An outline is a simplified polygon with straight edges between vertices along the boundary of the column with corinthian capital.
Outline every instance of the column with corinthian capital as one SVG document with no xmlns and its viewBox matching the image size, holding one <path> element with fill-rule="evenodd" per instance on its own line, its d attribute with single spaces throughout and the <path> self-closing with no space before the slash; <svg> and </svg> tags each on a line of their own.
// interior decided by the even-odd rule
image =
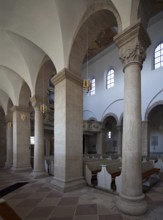
<svg viewBox="0 0 163 220">
<path fill-rule="evenodd" d="M 55 98 L 54 133 L 55 148 L 54 155 L 54 178 L 52 182 L 56 187 L 62 191 L 67 191 L 73 188 L 79 187 L 85 183 L 83 177 L 83 168 L 82 170 L 83 162 L 83 146 L 82 142 L 83 130 L 83 110 L 82 106 L 83 96 L 82 85 L 82 81 L 78 75 L 73 73 L 67 69 L 63 69 L 63 70 L 52 78 L 52 81 L 55 86 Z"/>
<path fill-rule="evenodd" d="M 38 177 L 47 176 L 49 175 L 45 172 L 44 157 L 44 127 L 43 118 L 43 114 L 40 110 L 39 106 L 39 102 L 37 102 L 36 98 L 34 95 L 31 99 L 32 106 L 34 107 L 35 116 L 34 119 L 34 155 L 34 165 L 32 175 L 34 177 Z"/>
<path fill-rule="evenodd" d="M 141 23 L 137 23 L 129 29 L 125 30 L 114 38 L 115 42 L 119 48 L 119 52 L 120 58 L 124 66 L 124 108 L 123 131 L 123 138 L 122 161 L 122 186 L 119 198 L 117 202 L 117 206 L 119 210 L 127 214 L 134 215 L 141 215 L 145 213 L 147 209 L 147 204 L 144 198 L 144 194 L 142 192 L 142 181 L 141 158 L 142 153 L 141 144 L 141 70 L 143 62 L 145 58 L 145 52 L 147 48 L 150 44 L 150 40 L 146 32 Z"/>
</svg>

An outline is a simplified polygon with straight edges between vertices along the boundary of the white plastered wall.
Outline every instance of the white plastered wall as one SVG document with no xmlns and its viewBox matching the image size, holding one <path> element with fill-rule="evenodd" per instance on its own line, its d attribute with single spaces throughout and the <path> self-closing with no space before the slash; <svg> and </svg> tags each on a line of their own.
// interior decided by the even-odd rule
<svg viewBox="0 0 163 220">
<path fill-rule="evenodd" d="M 124 86 L 124 78 L 123 67 L 120 61 L 118 53 L 118 50 L 113 44 L 110 49 L 107 49 L 99 55 L 92 59 L 89 63 L 89 65 L 83 65 L 82 79 L 95 77 L 96 81 L 96 94 L 92 96 L 88 95 L 84 92 L 84 97 L 83 120 L 87 120 L 92 117 L 95 116 L 97 120 L 102 121 L 105 116 L 110 113 L 116 114 L 119 120 L 123 112 Z M 155 103 L 163 99 L 163 68 L 153 70 L 153 63 L 154 49 L 158 43 L 163 42 L 163 28 L 162 30 L 163 19 L 160 19 L 158 22 L 152 25 L 148 28 L 148 32 L 152 42 L 150 46 L 147 50 L 147 56 L 142 69 L 141 75 L 142 113 L 142 121 L 146 120 L 145 119 L 145 114 L 148 108 Z M 115 87 L 107 90 L 105 84 L 105 75 L 107 70 L 113 67 L 115 71 Z"/>
</svg>

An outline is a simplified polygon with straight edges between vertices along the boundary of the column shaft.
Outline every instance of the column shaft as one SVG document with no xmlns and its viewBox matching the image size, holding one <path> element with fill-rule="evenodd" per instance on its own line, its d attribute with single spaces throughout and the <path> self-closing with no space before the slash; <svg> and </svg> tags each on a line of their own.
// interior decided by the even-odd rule
<svg viewBox="0 0 163 220">
<path fill-rule="evenodd" d="M 96 138 L 96 144 L 97 154 L 101 154 L 102 156 L 103 152 L 102 146 L 103 136 L 102 131 L 100 132 L 98 132 Z"/>
<path fill-rule="evenodd" d="M 143 121 L 142 124 L 142 143 L 141 141 L 142 147 L 142 155 L 144 156 L 148 156 L 149 154 L 149 138 L 148 125 L 148 121 Z"/>
<path fill-rule="evenodd" d="M 11 167 L 13 163 L 13 132 L 12 123 L 11 121 L 7 123 L 7 134 L 6 132 L 7 139 L 7 143 L 6 156 L 6 160 L 5 167 Z"/>
<path fill-rule="evenodd" d="M 122 187 L 122 191 L 125 192 L 125 195 L 132 196 L 140 196 L 142 193 L 142 188 L 141 165 L 141 107 L 140 84 L 140 64 L 133 64 L 128 66 L 125 70 L 125 92 L 124 96 L 125 102 L 124 110 L 123 133 L 123 151 L 122 155 L 123 167 L 122 171 L 123 173 L 123 181 L 124 183 Z"/>
<path fill-rule="evenodd" d="M 40 101 L 39 97 L 33 96 L 30 100 L 34 109 L 35 114 L 34 115 L 34 136 L 35 140 L 34 147 L 34 159 L 32 176 L 35 178 L 44 176 L 48 176 L 48 175 L 45 171 L 45 166 L 44 149 L 44 127 L 43 114 L 40 109 L 40 105 L 42 104 Z"/>
<path fill-rule="evenodd" d="M 114 39 L 119 49 L 120 58 L 124 66 L 124 72 L 125 76 L 124 87 L 125 90 L 124 95 L 124 107 L 123 130 L 123 138 L 122 161 L 122 186 L 119 198 L 117 202 L 117 206 L 119 210 L 125 213 L 132 215 L 141 215 L 145 213 L 147 209 L 147 205 L 142 192 L 142 178 L 141 157 L 142 153 L 141 142 L 141 79 L 140 74 L 143 62 L 145 58 L 145 49 L 149 46 L 150 42 L 148 35 L 143 27 L 139 21 L 138 23 L 129 28 L 120 35 L 115 37 Z"/>
<path fill-rule="evenodd" d="M 43 172 L 44 170 L 44 139 L 43 122 L 43 118 L 42 114 L 39 109 L 39 108 L 36 107 L 35 110 L 35 128 L 34 132 L 35 136 L 34 155 L 34 172 Z"/>
<path fill-rule="evenodd" d="M 120 126 L 117 126 L 118 135 L 117 144 L 118 149 L 117 149 L 119 157 L 120 156 L 122 156 L 122 126 L 118 125 Z"/>
</svg>

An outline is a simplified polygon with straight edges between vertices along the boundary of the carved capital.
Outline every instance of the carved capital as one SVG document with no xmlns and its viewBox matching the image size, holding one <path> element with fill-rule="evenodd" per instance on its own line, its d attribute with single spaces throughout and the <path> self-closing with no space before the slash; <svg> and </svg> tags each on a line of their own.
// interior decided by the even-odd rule
<svg viewBox="0 0 163 220">
<path fill-rule="evenodd" d="M 33 108 L 36 108 L 40 106 L 40 103 L 41 105 L 43 101 L 41 101 L 41 98 L 37 97 L 35 95 L 31 97 L 30 100 Z"/>
<path fill-rule="evenodd" d="M 119 55 L 122 62 L 124 66 L 124 68 L 128 65 L 132 63 L 138 63 L 142 66 L 146 56 L 146 50 L 147 48 L 150 44 L 150 40 L 148 35 L 146 31 L 139 21 L 138 23 L 137 23 L 131 27 L 125 30 L 120 34 L 116 36 L 115 36 L 114 40 L 119 49 Z"/>
<path fill-rule="evenodd" d="M 124 46 L 119 49 L 119 54 L 121 61 L 123 64 L 125 66 L 130 63 L 131 63 L 135 62 L 140 64 L 141 65 L 142 65 L 146 57 L 145 49 L 138 40 L 139 39 L 137 39 L 133 40 L 134 41 L 128 43 L 128 44 Z"/>
<path fill-rule="evenodd" d="M 11 117 L 7 115 L 5 118 L 6 125 L 11 128 L 12 126 L 12 118 Z"/>
</svg>

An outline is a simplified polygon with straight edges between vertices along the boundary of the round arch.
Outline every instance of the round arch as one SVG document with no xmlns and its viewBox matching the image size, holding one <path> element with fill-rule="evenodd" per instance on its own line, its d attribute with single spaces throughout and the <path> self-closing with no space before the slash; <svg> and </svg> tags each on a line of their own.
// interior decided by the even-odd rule
<svg viewBox="0 0 163 220">
<path fill-rule="evenodd" d="M 106 123 L 107 123 L 108 118 L 112 117 L 113 118 L 115 119 L 116 124 L 118 124 L 118 117 L 113 113 L 109 113 L 105 115 L 102 120 L 102 127 L 104 128 Z"/>
<path fill-rule="evenodd" d="M 119 15 L 116 9 L 112 3 L 110 2 L 106 3 L 102 2 L 97 2 L 92 4 L 87 8 L 87 9 L 78 27 L 73 40 L 71 49 L 70 51 L 68 68 L 73 72 L 79 74 L 80 74 L 82 65 L 86 52 L 88 49 L 90 45 L 96 38 L 99 33 L 106 30 L 108 27 L 113 28 L 116 33 L 116 34 L 121 31 L 122 27 L 121 20 Z M 82 40 L 85 39 L 87 40 Z"/>
<path fill-rule="evenodd" d="M 148 108 L 147 109 L 145 113 L 145 121 L 149 121 L 148 120 L 149 113 L 152 112 L 150 111 L 159 105 L 163 105 L 163 100 L 159 100 L 161 101 L 158 101 L 154 103 Z"/>
<path fill-rule="evenodd" d="M 50 59 L 44 59 L 41 66 L 39 71 L 38 74 L 36 82 L 35 93 L 36 96 L 38 101 L 41 102 L 45 102 L 45 104 L 49 104 L 47 102 L 47 91 L 49 84 L 50 79 L 56 74 L 56 69 L 53 63 Z"/>
</svg>

